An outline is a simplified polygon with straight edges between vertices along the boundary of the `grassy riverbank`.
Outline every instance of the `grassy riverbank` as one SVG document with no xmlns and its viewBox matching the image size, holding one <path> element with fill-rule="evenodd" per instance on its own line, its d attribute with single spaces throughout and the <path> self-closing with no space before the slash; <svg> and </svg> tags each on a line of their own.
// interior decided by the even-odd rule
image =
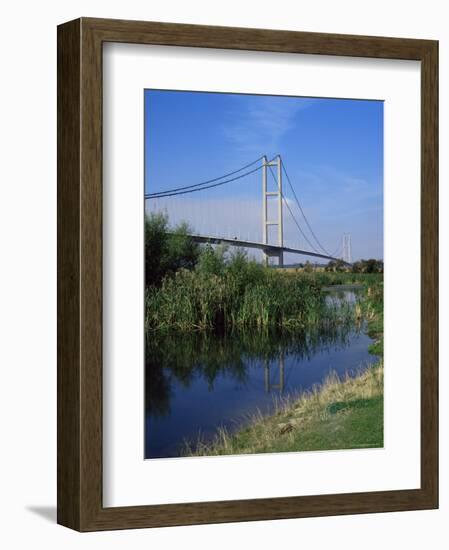
<svg viewBox="0 0 449 550">
<path fill-rule="evenodd" d="M 362 372 L 360 376 L 342 381 L 335 377 L 329 377 L 323 385 L 297 399 L 288 399 L 279 405 L 274 415 L 266 416 L 256 413 L 249 419 L 244 428 L 233 434 L 222 428 L 218 430 L 215 439 L 208 443 L 199 440 L 192 448 L 187 446 L 185 454 L 192 456 L 248 454 L 271 452 L 326 450 L 371 447 L 381 447 L 383 443 L 383 367 L 381 363 Z"/>
<path fill-rule="evenodd" d="M 185 454 L 190 456 L 207 455 L 251 454 L 265 452 L 302 451 L 376 447 L 383 447 L 383 284 L 379 282 L 367 288 L 365 296 L 359 306 L 368 324 L 368 332 L 376 340 L 370 347 L 370 352 L 378 356 L 377 361 L 355 376 L 346 376 L 343 380 L 334 375 L 329 376 L 323 384 L 297 397 L 290 397 L 278 403 L 274 414 L 263 416 L 259 411 L 245 421 L 242 427 L 233 433 L 222 428 L 218 430 L 212 442 L 197 441 L 192 445 L 186 444 Z"/>
</svg>

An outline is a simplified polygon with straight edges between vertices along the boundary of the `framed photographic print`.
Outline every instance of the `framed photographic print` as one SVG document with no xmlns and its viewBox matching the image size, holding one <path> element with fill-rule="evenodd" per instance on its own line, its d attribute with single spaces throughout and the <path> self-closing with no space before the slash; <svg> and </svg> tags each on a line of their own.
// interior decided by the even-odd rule
<svg viewBox="0 0 449 550">
<path fill-rule="evenodd" d="M 58 523 L 80 531 L 228 522 L 436 508 L 438 504 L 438 259 L 438 43 L 433 41 L 81 18 L 58 27 Z"/>
</svg>

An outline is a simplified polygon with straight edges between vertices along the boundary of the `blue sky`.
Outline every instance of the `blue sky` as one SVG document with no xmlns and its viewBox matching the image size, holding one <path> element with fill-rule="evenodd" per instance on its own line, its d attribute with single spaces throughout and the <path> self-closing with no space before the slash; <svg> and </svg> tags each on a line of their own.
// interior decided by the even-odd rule
<svg viewBox="0 0 449 550">
<path fill-rule="evenodd" d="M 170 91 L 145 90 L 145 189 L 148 193 L 196 183 L 233 171 L 265 154 L 270 158 L 280 154 L 305 213 L 316 235 L 325 248 L 331 253 L 340 246 L 344 232 L 351 234 L 353 260 L 368 257 L 383 258 L 383 102 L 375 101 Z M 165 209 L 174 222 L 185 219 L 198 231 L 261 240 L 262 226 L 261 211 L 262 203 L 261 171 L 216 189 L 153 202 L 147 208 Z M 287 245 L 310 249 L 284 207 L 284 240 Z M 284 178 L 284 192 L 295 215 L 312 244 L 316 245 L 298 211 L 287 183 Z M 304 257 L 288 256 L 286 262 L 305 261 Z"/>
</svg>

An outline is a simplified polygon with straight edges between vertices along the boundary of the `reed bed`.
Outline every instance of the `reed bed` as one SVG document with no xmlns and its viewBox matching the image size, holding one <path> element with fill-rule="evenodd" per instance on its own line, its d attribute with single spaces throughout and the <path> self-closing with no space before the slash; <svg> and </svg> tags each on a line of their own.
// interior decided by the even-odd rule
<svg viewBox="0 0 449 550">
<path fill-rule="evenodd" d="M 319 325 L 328 326 L 353 321 L 356 315 L 355 308 L 349 304 L 330 304 L 326 302 L 321 283 L 307 277 L 299 276 L 286 276 L 279 272 L 261 267 L 249 266 L 245 271 L 228 269 L 219 274 L 194 270 L 179 270 L 174 276 L 165 278 L 160 287 L 147 287 L 146 292 L 146 312 L 145 325 L 147 331 L 171 329 L 181 331 L 244 328 L 264 329 L 269 328 L 300 329 Z"/>
</svg>

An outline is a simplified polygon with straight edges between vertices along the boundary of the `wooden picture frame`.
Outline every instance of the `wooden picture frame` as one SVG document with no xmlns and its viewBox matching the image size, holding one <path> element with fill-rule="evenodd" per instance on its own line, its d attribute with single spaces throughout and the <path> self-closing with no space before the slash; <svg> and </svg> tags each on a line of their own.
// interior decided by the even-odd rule
<svg viewBox="0 0 449 550">
<path fill-rule="evenodd" d="M 151 527 L 396 511 L 429 509 L 438 507 L 438 152 L 438 42 L 426 40 L 372 37 L 130 21 L 82 18 L 58 26 L 58 515 L 59 524 L 81 531 Z M 104 42 L 119 42 L 211 48 L 411 60 L 421 61 L 421 423 L 421 485 L 419 489 L 226 501 L 105 508 L 102 502 L 102 46 Z"/>
</svg>

